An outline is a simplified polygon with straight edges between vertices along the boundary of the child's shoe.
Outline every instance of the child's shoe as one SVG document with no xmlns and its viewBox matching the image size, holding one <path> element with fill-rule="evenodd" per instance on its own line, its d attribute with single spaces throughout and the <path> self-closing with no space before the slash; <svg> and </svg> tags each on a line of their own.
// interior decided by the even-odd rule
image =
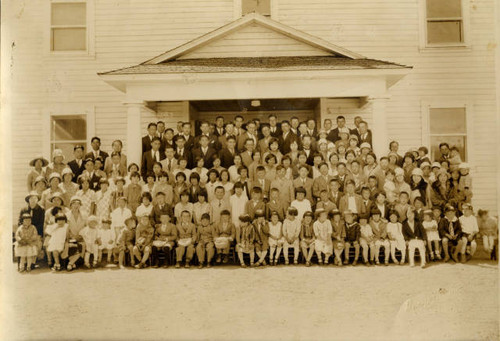
<svg viewBox="0 0 500 341">
<path fill-rule="evenodd" d="M 123 270 L 124 268 L 125 270 L 125 266 L 121 264 L 120 263 L 119 268 Z"/>
<path fill-rule="evenodd" d="M 209 268 L 213 267 L 212 266 L 210 262 L 208 262 L 206 267 Z"/>
<path fill-rule="evenodd" d="M 321 266 L 323 265 L 323 260 L 321 259 L 318 260 L 318 265 Z"/>
<path fill-rule="evenodd" d="M 285 262 L 285 265 L 289 265 L 289 261 L 287 259 Z"/>
<path fill-rule="evenodd" d="M 434 261 L 435 258 L 433 253 L 431 251 L 430 256 L 430 260 L 433 261 Z"/>
<path fill-rule="evenodd" d="M 203 264 L 201 261 L 198 266 L 199 269 L 202 269 L 203 268 Z"/>
<path fill-rule="evenodd" d="M 306 267 L 310 267 L 311 265 L 312 264 L 308 261 L 306 261 Z"/>
<path fill-rule="evenodd" d="M 229 255 L 224 255 L 223 258 L 223 262 L 222 260 L 223 264 L 227 264 L 229 261 Z"/>
<path fill-rule="evenodd" d="M 464 254 L 462 254 L 460 259 L 461 261 L 461 263 L 466 263 L 466 255 Z"/>
<path fill-rule="evenodd" d="M 18 271 L 21 273 L 25 271 L 25 266 L 23 265 L 24 266 L 19 266 Z"/>
<path fill-rule="evenodd" d="M 222 258 L 220 254 L 218 254 L 216 260 L 217 263 L 221 263 Z"/>
<path fill-rule="evenodd" d="M 420 265 L 421 269 L 424 269 L 426 267 L 426 263 L 421 263 L 421 267 Z"/>
<path fill-rule="evenodd" d="M 245 263 L 241 262 L 243 263 L 240 263 L 240 265 L 242 268 L 246 268 L 247 267 Z"/>
<path fill-rule="evenodd" d="M 436 259 L 438 260 L 442 260 L 442 258 L 439 252 L 436 251 L 435 254 Z"/>
<path fill-rule="evenodd" d="M 348 265 L 349 264 L 349 260 L 347 259 L 345 259 L 343 263 L 344 265 Z"/>
<path fill-rule="evenodd" d="M 181 267 L 180 262 L 176 262 L 175 268 L 180 268 Z"/>
<path fill-rule="evenodd" d="M 84 266 L 88 269 L 92 268 L 91 267 L 90 263 L 85 263 Z"/>
<path fill-rule="evenodd" d="M 190 268 L 190 266 L 189 262 L 186 262 L 184 267 L 186 268 Z"/>
</svg>

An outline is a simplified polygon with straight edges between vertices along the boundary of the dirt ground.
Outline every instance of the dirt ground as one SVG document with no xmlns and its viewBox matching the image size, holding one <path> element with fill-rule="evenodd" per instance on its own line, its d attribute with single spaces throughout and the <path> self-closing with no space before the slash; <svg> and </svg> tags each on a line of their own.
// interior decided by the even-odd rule
<svg viewBox="0 0 500 341">
<path fill-rule="evenodd" d="M 164 269 L 120 270 L 108 269 L 55 273 L 45 270 L 34 271 L 30 274 L 18 274 L 13 267 L 7 294 L 4 298 L 4 323 L 0 333 L 1 340 L 56 339 L 174 340 L 451 340 L 499 340 L 498 275 L 497 263 L 486 261 L 473 261 L 466 264 L 446 264 L 432 265 L 425 269 L 394 265 L 377 267 L 351 266 L 342 268 L 326 267 L 283 266 L 252 269 L 242 269 L 232 266 L 207 269 Z"/>
</svg>

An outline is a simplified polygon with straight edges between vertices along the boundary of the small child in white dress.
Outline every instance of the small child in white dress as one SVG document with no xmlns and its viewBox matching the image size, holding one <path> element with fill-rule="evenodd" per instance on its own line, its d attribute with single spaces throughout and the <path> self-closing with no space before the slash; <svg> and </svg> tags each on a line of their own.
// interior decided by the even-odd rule
<svg viewBox="0 0 500 341">
<path fill-rule="evenodd" d="M 93 215 L 88 218 L 87 226 L 84 227 L 79 233 L 82 237 L 85 244 L 85 247 L 83 251 L 84 255 L 84 265 L 88 268 L 90 268 L 90 256 L 93 255 L 93 267 L 97 266 L 98 254 L 99 253 L 98 246 L 99 248 L 98 241 L 98 232 L 97 228 L 98 222 L 98 218 Z"/>
<path fill-rule="evenodd" d="M 406 243 L 402 231 L 402 224 L 398 221 L 399 217 L 399 213 L 394 210 L 390 212 L 389 217 L 390 221 L 387 225 L 387 232 L 389 239 L 391 251 L 391 257 L 394 263 L 402 265 L 405 263 L 406 251 Z M 401 261 L 398 261 L 396 257 L 396 249 L 401 250 Z"/>
<path fill-rule="evenodd" d="M 55 223 L 51 225 L 47 226 L 45 234 L 51 237 L 47 240 L 47 250 L 53 257 L 54 261 L 54 265 L 52 268 L 53 271 L 60 271 L 61 267 L 60 262 L 60 255 L 64 249 L 65 244 L 68 231 L 67 216 L 63 213 L 58 213 L 55 218 Z"/>
<path fill-rule="evenodd" d="M 271 220 L 269 223 L 270 236 L 268 238 L 268 242 L 270 247 L 270 251 L 269 258 L 271 265 L 276 265 L 279 259 L 283 246 L 284 240 L 282 232 L 282 224 L 279 220 L 279 215 L 277 211 L 271 211 Z"/>
<path fill-rule="evenodd" d="M 363 260 L 365 264 L 371 263 L 375 263 L 375 238 L 373 233 L 372 228 L 368 223 L 369 217 L 369 213 L 360 215 L 359 219 L 360 229 L 360 245 L 362 249 Z"/>
<path fill-rule="evenodd" d="M 98 239 L 99 243 L 98 262 L 100 263 L 102 260 L 102 256 L 104 249 L 107 254 L 107 266 L 113 266 L 112 261 L 112 257 L 115 249 L 116 243 L 116 234 L 114 229 L 111 229 L 111 218 L 104 218 L 101 222 L 101 226 L 98 230 Z"/>
<path fill-rule="evenodd" d="M 430 256 L 431 261 L 435 259 L 441 260 L 440 249 L 439 243 L 440 239 L 438 231 L 438 225 L 434 217 L 432 210 L 428 209 L 423 211 L 423 220 L 422 225 L 426 233 L 428 251 Z M 432 250 L 434 245 L 434 251 Z"/>
</svg>

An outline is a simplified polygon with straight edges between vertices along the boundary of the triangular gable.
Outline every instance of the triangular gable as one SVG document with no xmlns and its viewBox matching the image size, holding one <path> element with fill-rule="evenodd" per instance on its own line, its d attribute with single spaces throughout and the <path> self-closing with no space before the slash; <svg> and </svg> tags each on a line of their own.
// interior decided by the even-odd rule
<svg viewBox="0 0 500 341">
<path fill-rule="evenodd" d="M 242 48 L 248 50 L 246 56 L 295 56 L 330 55 L 355 59 L 365 58 L 363 56 L 308 34 L 255 13 L 251 13 L 241 18 L 158 56 L 142 64 L 157 64 L 171 60 L 193 58 L 238 57 L 237 53 L 242 53 L 242 49 L 237 50 L 234 46 L 231 53 L 232 44 L 242 44 L 241 39 L 249 39 L 253 34 L 253 39 L 259 40 L 259 33 L 262 37 L 261 43 L 251 47 Z M 274 54 L 270 42 L 264 38 L 267 36 L 282 42 L 281 46 L 275 44 Z M 243 38 L 246 32 L 248 38 Z M 252 52 L 253 47 L 258 49 Z M 285 47 L 290 44 L 290 48 Z"/>
</svg>

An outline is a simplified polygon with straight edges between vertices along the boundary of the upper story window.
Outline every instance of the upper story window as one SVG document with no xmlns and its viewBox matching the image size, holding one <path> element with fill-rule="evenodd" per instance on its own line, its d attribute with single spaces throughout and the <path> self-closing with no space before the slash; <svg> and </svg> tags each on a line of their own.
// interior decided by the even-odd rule
<svg viewBox="0 0 500 341">
<path fill-rule="evenodd" d="M 444 108 L 429 108 L 429 131 L 431 156 L 432 160 L 440 158 L 440 152 L 439 145 L 442 143 L 446 143 L 451 147 L 457 147 L 462 161 L 466 161 L 468 156 L 467 143 L 468 145 L 468 138 L 466 112 L 466 107 Z"/>
<path fill-rule="evenodd" d="M 53 2 L 51 5 L 51 11 L 50 48 L 51 51 L 86 51 L 88 47 L 87 36 L 87 2 Z"/>
<path fill-rule="evenodd" d="M 426 42 L 428 46 L 439 45 L 453 45 L 462 44 L 465 42 L 464 35 L 464 18 L 462 4 L 462 0 L 426 0 Z"/>
<path fill-rule="evenodd" d="M 78 114 L 76 115 L 51 115 L 50 120 L 50 148 L 51 156 L 54 149 L 62 149 L 67 161 L 73 159 L 73 149 L 75 145 L 81 145 L 86 146 L 88 137 L 87 134 L 87 114 Z"/>
<path fill-rule="evenodd" d="M 246 15 L 246 14 L 254 12 L 262 15 L 269 16 L 271 15 L 271 0 L 241 0 L 242 11 L 242 15 Z"/>
</svg>

